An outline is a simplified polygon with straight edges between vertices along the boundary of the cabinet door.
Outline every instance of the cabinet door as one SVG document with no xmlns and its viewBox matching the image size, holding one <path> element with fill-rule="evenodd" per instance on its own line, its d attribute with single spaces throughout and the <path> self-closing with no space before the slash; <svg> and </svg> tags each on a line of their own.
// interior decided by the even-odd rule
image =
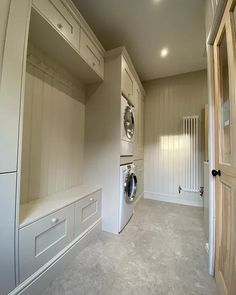
<svg viewBox="0 0 236 295">
<path fill-rule="evenodd" d="M 80 27 L 79 25 L 70 13 L 65 7 L 61 1 L 62 0 L 33 0 L 33 5 L 36 9 L 52 26 L 70 42 L 73 47 L 79 51 L 80 39 Z"/>
<path fill-rule="evenodd" d="M 144 98 L 142 94 L 141 93 L 140 100 L 140 106 L 139 110 L 140 122 L 140 128 L 139 145 L 139 157 L 140 159 L 144 159 Z"/>
<path fill-rule="evenodd" d="M 143 195 L 144 191 L 144 165 L 143 160 L 139 160 L 134 162 L 135 164 L 135 171 L 137 178 L 137 190 L 136 197 L 137 199 L 141 197 Z"/>
<path fill-rule="evenodd" d="M 15 255 L 14 251 L 15 221 L 15 202 L 16 180 L 16 173 L 9 173 L 7 174 L 0 174 L 0 198 L 1 202 L 0 211 L 0 234 L 1 232 L 0 242 L 0 294 L 6 294 L 15 287 L 15 272 L 14 268 L 15 266 L 14 261 Z"/>
<path fill-rule="evenodd" d="M 136 85 L 134 93 L 134 99 L 135 103 L 134 104 L 135 124 L 134 142 L 134 146 L 133 151 L 134 149 L 133 155 L 134 153 L 134 159 L 138 159 L 139 147 L 140 128 L 140 92 L 138 87 Z"/>
<path fill-rule="evenodd" d="M 75 206 L 75 237 L 79 236 L 81 234 L 86 231 L 89 227 L 101 218 L 101 191 L 97 191 L 99 192 L 94 193 L 83 199 L 78 201 Z"/>
<path fill-rule="evenodd" d="M 143 159 L 144 157 L 144 100 L 141 92 L 137 85 L 135 88 L 135 129 L 134 148 L 134 159 Z"/>
<path fill-rule="evenodd" d="M 29 22 L 29 16 L 31 7 L 30 4 L 30 0 L 21 1 L 13 0 L 11 2 L 6 34 L 2 68 L 2 75 L 0 91 L 0 173 L 17 171 L 17 160 L 18 138 L 20 107 L 23 85 L 22 73 L 24 72 L 25 45 L 27 41 L 27 30 Z"/>
<path fill-rule="evenodd" d="M 81 42 L 80 53 L 81 55 L 88 64 L 103 78 L 104 76 L 104 59 L 100 52 L 99 51 L 93 43 L 91 39 L 87 36 L 86 31 L 85 33 L 83 29 L 81 29 Z"/>
<path fill-rule="evenodd" d="M 122 92 L 125 97 L 133 104 L 135 103 L 134 100 L 134 79 L 132 74 L 124 58 L 122 58 Z"/>
<path fill-rule="evenodd" d="M 19 234 L 19 255 L 20 277 L 20 281 L 23 281 L 37 270 L 51 259 L 64 248 L 73 240 L 74 220 L 74 204 L 72 204 L 33 223 L 25 227 L 20 229 Z"/>
</svg>

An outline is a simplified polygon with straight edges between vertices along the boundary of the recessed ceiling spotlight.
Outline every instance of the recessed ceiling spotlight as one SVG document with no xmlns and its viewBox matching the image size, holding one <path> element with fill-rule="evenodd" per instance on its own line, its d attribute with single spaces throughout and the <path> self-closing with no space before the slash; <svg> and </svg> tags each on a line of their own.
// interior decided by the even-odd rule
<svg viewBox="0 0 236 295">
<path fill-rule="evenodd" d="M 163 59 L 164 58 L 169 54 L 169 49 L 167 48 L 163 48 L 161 51 L 160 55 Z"/>
<path fill-rule="evenodd" d="M 153 0 L 154 3 L 158 3 L 162 0 Z"/>
</svg>

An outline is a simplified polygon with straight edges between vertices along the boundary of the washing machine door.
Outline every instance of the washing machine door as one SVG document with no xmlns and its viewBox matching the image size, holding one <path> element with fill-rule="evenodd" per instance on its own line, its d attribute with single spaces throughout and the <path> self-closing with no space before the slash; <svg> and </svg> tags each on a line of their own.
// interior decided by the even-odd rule
<svg viewBox="0 0 236 295">
<path fill-rule="evenodd" d="M 128 203 L 130 203 L 134 202 L 136 196 L 137 188 L 137 179 L 136 175 L 132 172 L 132 173 L 129 172 L 125 180 L 124 187 L 125 196 L 127 204 Z"/>
<path fill-rule="evenodd" d="M 127 139 L 132 139 L 132 138 L 134 134 L 134 116 L 133 111 L 131 106 L 127 106 L 125 109 L 124 116 L 124 127 L 126 135 L 129 138 Z"/>
</svg>

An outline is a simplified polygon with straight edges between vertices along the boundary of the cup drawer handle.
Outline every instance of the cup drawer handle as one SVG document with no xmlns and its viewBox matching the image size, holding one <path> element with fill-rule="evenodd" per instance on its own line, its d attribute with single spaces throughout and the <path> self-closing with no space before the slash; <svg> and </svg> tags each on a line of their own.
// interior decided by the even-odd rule
<svg viewBox="0 0 236 295">
<path fill-rule="evenodd" d="M 60 23 L 58 23 L 57 26 L 60 30 L 63 29 L 63 25 Z"/>
<path fill-rule="evenodd" d="M 59 219 L 55 217 L 51 219 L 51 223 L 54 224 L 56 224 L 59 220 Z"/>
</svg>

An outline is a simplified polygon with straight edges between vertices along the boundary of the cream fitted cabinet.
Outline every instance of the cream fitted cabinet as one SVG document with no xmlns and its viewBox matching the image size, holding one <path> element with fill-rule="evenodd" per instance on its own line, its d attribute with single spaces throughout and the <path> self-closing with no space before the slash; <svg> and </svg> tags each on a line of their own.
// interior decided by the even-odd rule
<svg viewBox="0 0 236 295">
<path fill-rule="evenodd" d="M 80 53 L 81 55 L 92 68 L 102 77 L 104 77 L 104 59 L 103 57 L 92 41 L 83 29 L 81 29 L 81 38 Z"/>
<path fill-rule="evenodd" d="M 42 42 L 44 50 L 52 52 L 55 51 L 55 55 L 60 62 L 62 55 L 66 67 L 71 68 L 73 72 L 78 75 L 78 77 L 89 83 L 97 82 L 104 79 L 104 54 L 105 52 L 91 31 L 78 11 L 76 13 L 70 9 L 70 1 L 64 0 L 33 0 L 33 7 L 39 15 L 43 17 L 58 34 L 56 36 L 45 23 L 40 24 L 41 22 L 40 18 L 37 14 L 33 13 L 34 19 L 34 24 L 33 31 L 30 36 L 33 36 L 39 32 L 38 38 L 47 39 L 47 42 Z M 69 46 L 68 47 L 64 41 L 68 42 Z M 51 47 L 56 46 L 56 51 Z M 34 40 L 38 43 L 41 40 Z M 61 54 L 58 54 L 57 51 L 61 51 Z M 59 36 L 60 36 L 64 39 L 62 40 Z"/>
<path fill-rule="evenodd" d="M 101 217 L 101 197 L 100 192 L 97 192 L 75 203 L 75 232 L 74 230 L 75 236 L 79 235 L 83 232 L 88 228 Z"/>
<path fill-rule="evenodd" d="M 80 41 L 80 27 L 79 25 L 73 17 L 65 7 L 60 0 L 33 0 L 33 5 L 50 23 L 55 29 L 67 39 L 67 41 L 79 51 Z"/>
<path fill-rule="evenodd" d="M 74 212 L 74 206 L 70 205 L 35 222 L 21 229 L 19 235 L 19 242 L 20 264 L 20 282 L 24 281 L 28 277 L 51 259 L 60 251 L 65 247 L 73 240 Z"/>
<path fill-rule="evenodd" d="M 21 209 L 21 227 L 19 233 L 19 258 L 20 282 L 22 282 L 46 264 L 51 263 L 55 256 L 61 252 L 65 252 L 69 244 L 77 241 L 99 223 L 101 219 L 101 189 L 96 189 L 93 193 L 86 194 L 91 190 L 90 186 L 79 186 L 71 189 L 64 193 L 59 193 L 44 200 L 39 200 L 23 205 Z"/>
<path fill-rule="evenodd" d="M 134 145 L 134 160 L 137 160 L 144 159 L 144 97 L 140 89 L 136 83 L 135 86 L 134 96 L 135 116 L 135 126 Z"/>
<path fill-rule="evenodd" d="M 139 200 L 142 196 L 143 198 L 144 188 L 144 161 L 142 160 L 136 160 L 134 161 L 135 167 L 135 171 L 137 178 L 137 187 L 136 200 Z"/>
<path fill-rule="evenodd" d="M 101 194 L 95 193 L 96 204 L 90 203 L 81 210 L 79 203 L 83 206 L 82 200 L 95 192 L 91 187 L 84 194 L 84 188 L 80 189 L 78 194 L 70 196 L 64 191 L 72 187 L 84 185 L 79 171 L 84 169 L 83 165 L 76 165 L 83 157 L 83 142 L 79 141 L 78 129 L 74 136 L 71 130 L 82 128 L 82 124 L 77 124 L 77 113 L 81 114 L 81 121 L 85 112 L 85 88 L 89 83 L 103 82 L 104 70 L 104 60 L 105 50 L 74 5 L 71 0 L 10 0 L 9 5 L 9 11 L 6 11 L 6 34 L 4 34 L 4 51 L 1 72 L 0 110 L 0 193 L 2 204 L 0 211 L 1 229 L 0 252 L 0 294 L 7 294 L 15 288 L 12 294 L 34 294 L 38 293 L 28 289 L 36 285 L 39 289 L 43 288 L 55 273 L 55 268 L 62 269 L 71 256 L 76 255 L 88 239 L 96 230 L 100 230 L 101 216 Z M 33 87 L 29 97 L 33 97 L 36 91 L 35 101 L 40 102 L 55 103 L 56 108 L 47 108 L 46 117 L 38 116 L 43 109 L 33 104 L 29 109 L 37 109 L 34 127 L 38 128 L 41 123 L 44 128 L 40 128 L 40 132 L 33 133 L 37 139 L 32 149 L 31 137 L 25 137 L 23 127 L 26 118 L 24 112 L 26 103 L 25 96 L 28 88 L 26 79 L 28 75 L 38 83 L 28 83 Z M 22 169 L 22 151 L 29 140 L 31 149 L 29 153 L 35 161 L 32 166 L 28 165 L 23 167 L 30 167 L 30 178 Z M 72 147 L 74 152 L 77 156 L 76 161 L 63 157 L 54 160 L 49 151 L 58 156 L 58 151 L 67 155 L 71 155 L 69 147 Z M 78 209 L 84 218 L 83 226 L 76 232 L 75 216 Z M 42 51 L 42 59 L 38 59 L 28 51 L 30 43 Z M 59 181 L 53 171 L 66 172 L 67 177 L 64 181 Z M 46 118 L 50 118 L 53 132 L 48 134 L 49 128 L 45 128 L 48 122 Z M 46 143 L 48 137 L 56 144 L 55 149 Z M 56 117 L 61 117 L 63 123 L 59 126 L 56 121 Z M 21 193 L 23 187 L 22 182 L 25 178 L 25 194 Z M 81 38 L 82 30 L 86 35 L 87 39 Z M 48 162 L 53 163 L 49 170 Z M 59 194 L 53 199 L 54 192 Z M 84 45 L 84 50 L 81 56 L 81 50 Z M 70 113 L 73 116 L 63 116 Z M 33 67 L 33 71 L 26 70 Z M 50 56 L 50 62 L 46 62 Z M 39 155 L 35 156 L 34 151 Z M 42 158 L 46 159 L 43 163 Z M 50 158 L 51 162 L 46 160 Z"/>
<path fill-rule="evenodd" d="M 135 81 L 131 71 L 124 57 L 122 57 L 122 70 L 121 75 L 122 73 L 121 86 L 122 93 L 134 106 L 134 87 Z"/>
</svg>

